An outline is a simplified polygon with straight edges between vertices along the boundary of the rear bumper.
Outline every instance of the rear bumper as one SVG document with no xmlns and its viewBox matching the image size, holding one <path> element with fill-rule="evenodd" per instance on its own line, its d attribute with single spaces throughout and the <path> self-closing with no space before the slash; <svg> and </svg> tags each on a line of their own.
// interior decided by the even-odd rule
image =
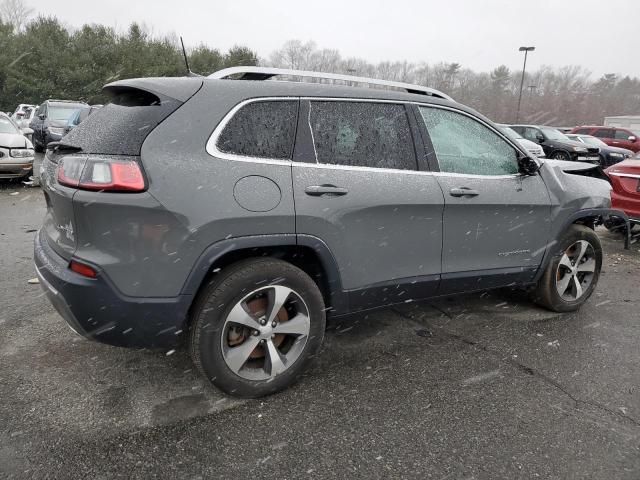
<svg viewBox="0 0 640 480">
<path fill-rule="evenodd" d="M 97 268 L 98 276 L 94 279 L 84 277 L 68 269 L 68 261 L 61 257 L 52 249 L 39 231 L 35 238 L 34 247 L 34 259 L 36 271 L 42 287 L 53 306 L 75 332 L 82 336 L 99 342 L 117 346 L 149 348 L 167 348 L 176 346 L 180 343 L 187 314 L 193 295 L 185 295 L 167 298 L 129 297 L 122 295 L 102 272 Z"/>
</svg>

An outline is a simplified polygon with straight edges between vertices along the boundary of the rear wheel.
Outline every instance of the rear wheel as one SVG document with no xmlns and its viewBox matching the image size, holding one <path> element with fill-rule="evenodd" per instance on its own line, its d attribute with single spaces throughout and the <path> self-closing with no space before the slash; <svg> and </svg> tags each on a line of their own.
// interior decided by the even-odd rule
<svg viewBox="0 0 640 480">
<path fill-rule="evenodd" d="M 321 346 L 326 323 L 323 298 L 317 286 L 305 272 L 286 262 L 274 259 L 260 259 L 240 262 L 227 268 L 204 289 L 193 312 L 190 345 L 192 359 L 201 372 L 215 385 L 226 393 L 240 397 L 253 398 L 275 393 L 291 385 L 304 371 Z"/>
<path fill-rule="evenodd" d="M 572 225 L 559 240 L 555 247 L 556 251 L 550 261 L 535 290 L 535 301 L 551 310 L 558 312 L 565 312 L 577 310 L 592 294 L 598 281 L 602 263 L 602 249 L 599 239 L 593 230 L 582 225 Z"/>
</svg>

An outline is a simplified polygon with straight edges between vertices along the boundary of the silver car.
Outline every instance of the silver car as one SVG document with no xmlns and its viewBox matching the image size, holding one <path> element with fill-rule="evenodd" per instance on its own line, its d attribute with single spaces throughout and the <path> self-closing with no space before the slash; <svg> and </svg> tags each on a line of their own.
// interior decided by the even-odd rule
<svg viewBox="0 0 640 480">
<path fill-rule="evenodd" d="M 41 182 L 48 207 L 44 223 L 35 240 L 35 263 L 41 283 L 54 306 L 77 334 L 108 344 L 133 347 L 173 348 L 186 343 L 196 366 L 215 385 L 234 396 L 255 397 L 279 391 L 298 379 L 322 345 L 326 318 L 459 293 L 511 286 L 527 288 L 536 302 L 556 312 L 577 310 L 595 290 L 602 265 L 602 248 L 593 228 L 611 216 L 625 214 L 610 209 L 610 186 L 596 165 L 537 159 L 485 117 L 436 90 L 421 86 L 352 76 L 251 67 L 234 67 L 205 78 L 164 78 L 123 80 L 105 86 L 114 99 L 79 125 L 46 154 Z M 341 81 L 353 86 L 267 80 L 279 76 Z"/>
<path fill-rule="evenodd" d="M 17 124 L 6 114 L 0 112 L 0 178 L 19 178 L 28 176 L 32 172 L 34 159 L 34 150 L 31 142 Z"/>
</svg>

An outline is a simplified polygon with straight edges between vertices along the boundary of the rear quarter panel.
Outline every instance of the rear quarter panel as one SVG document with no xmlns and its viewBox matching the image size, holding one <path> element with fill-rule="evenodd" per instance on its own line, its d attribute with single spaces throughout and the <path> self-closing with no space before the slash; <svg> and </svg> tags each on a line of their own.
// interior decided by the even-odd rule
<svg viewBox="0 0 640 480">
<path fill-rule="evenodd" d="M 171 296 L 180 294 L 187 278 L 197 260 L 207 247 L 221 240 L 251 235 L 295 234 L 295 221 L 290 164 L 279 165 L 218 159 L 206 153 L 206 143 L 218 123 L 244 97 L 233 88 L 232 82 L 206 82 L 200 91 L 150 133 L 143 146 L 141 156 L 149 186 L 145 205 L 137 215 L 135 206 L 122 205 L 121 212 L 133 212 L 127 219 L 128 226 L 117 233 L 110 231 L 111 238 L 103 240 L 111 245 L 121 242 L 124 248 L 105 270 L 125 294 L 143 296 Z M 266 177 L 276 183 L 282 195 L 278 206 L 267 212 L 254 212 L 241 207 L 234 198 L 234 187 L 239 180 L 248 176 Z M 140 249 L 136 248 L 141 232 L 147 232 L 154 238 Z M 261 192 L 256 190 L 255 195 L 259 202 Z M 103 251 L 103 245 L 96 245 L 96 249 Z M 126 266 L 119 266 L 119 262 L 126 262 Z M 107 223 L 114 224 L 116 218 Z"/>
</svg>

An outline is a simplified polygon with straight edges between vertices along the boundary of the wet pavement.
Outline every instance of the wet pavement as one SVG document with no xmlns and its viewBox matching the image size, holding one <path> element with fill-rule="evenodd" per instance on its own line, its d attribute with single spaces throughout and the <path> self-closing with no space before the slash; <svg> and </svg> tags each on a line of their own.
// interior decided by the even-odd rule
<svg viewBox="0 0 640 480">
<path fill-rule="evenodd" d="M 90 342 L 73 335 L 46 300 L 39 286 L 27 283 L 35 275 L 31 259 L 33 237 L 45 212 L 40 189 L 4 182 L 0 186 L 0 271 L 0 478 L 470 478 L 557 478 L 640 479 L 640 244 L 625 252 L 620 237 L 601 230 L 606 256 L 598 291 L 578 313 L 559 315 L 531 305 L 521 293 L 504 291 L 456 297 L 423 304 L 410 304 L 330 323 L 324 349 L 312 370 L 293 388 L 263 400 L 241 401 L 227 397 L 201 380 L 184 351 L 126 350 Z"/>
</svg>

